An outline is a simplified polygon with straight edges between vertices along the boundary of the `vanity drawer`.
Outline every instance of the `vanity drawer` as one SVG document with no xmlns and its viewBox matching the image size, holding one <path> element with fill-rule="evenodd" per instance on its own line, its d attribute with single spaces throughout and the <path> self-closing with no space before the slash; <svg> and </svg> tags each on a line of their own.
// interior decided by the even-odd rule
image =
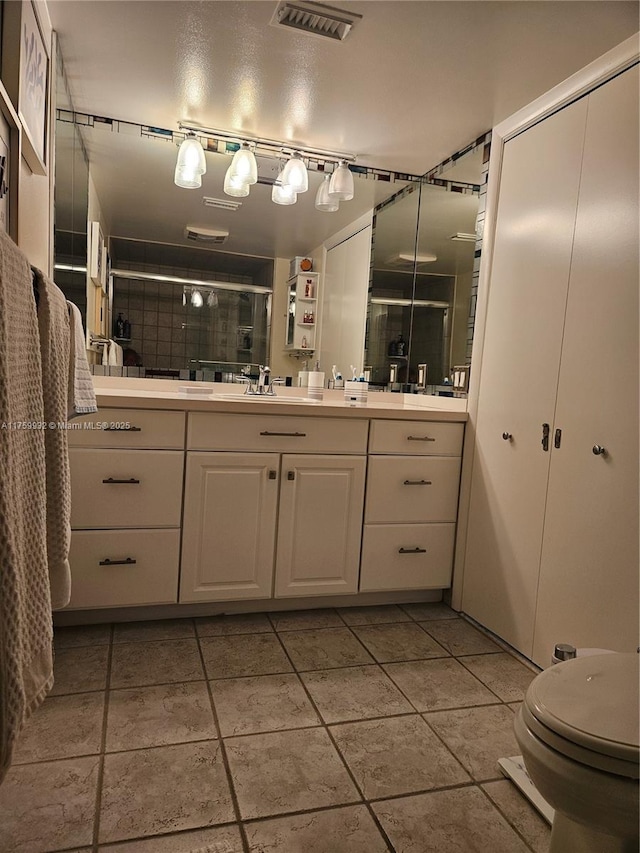
<svg viewBox="0 0 640 853">
<path fill-rule="evenodd" d="M 456 522 L 457 512 L 461 458 L 457 457 L 421 457 L 375 456 L 369 458 L 369 465 L 365 517 L 365 523 L 406 522 Z"/>
<path fill-rule="evenodd" d="M 464 424 L 426 421 L 406 421 L 372 420 L 369 452 L 377 454 L 445 455 L 450 456 L 461 456 L 464 428 Z"/>
<path fill-rule="evenodd" d="M 364 591 L 445 588 L 451 585 L 455 532 L 455 524 L 418 524 L 394 525 L 366 525 L 364 531 L 359 590 Z"/>
<path fill-rule="evenodd" d="M 150 451 L 72 448 L 69 453 L 70 459 L 72 497 L 71 528 L 123 528 L 176 527 L 180 525 L 181 514 L 184 455 L 182 451 Z"/>
<path fill-rule="evenodd" d="M 171 603 L 177 602 L 180 533 L 179 529 L 167 530 L 142 530 L 74 531 L 71 538 L 70 558 L 71 574 L 71 599 L 69 607 L 73 609 Z"/>
<path fill-rule="evenodd" d="M 68 430 L 69 446 L 80 447 L 184 449 L 185 414 L 181 412 L 102 408 L 96 413 L 79 417 L 71 422 L 76 428 Z M 85 427 L 84 424 L 105 424 L 100 428 Z M 77 424 L 83 424 L 82 428 L 77 428 Z"/>
<path fill-rule="evenodd" d="M 333 418 L 251 414 L 189 413 L 187 440 L 188 449 L 197 450 L 298 452 L 302 453 L 365 454 L 367 448 L 368 422 L 364 420 L 351 420 Z"/>
</svg>

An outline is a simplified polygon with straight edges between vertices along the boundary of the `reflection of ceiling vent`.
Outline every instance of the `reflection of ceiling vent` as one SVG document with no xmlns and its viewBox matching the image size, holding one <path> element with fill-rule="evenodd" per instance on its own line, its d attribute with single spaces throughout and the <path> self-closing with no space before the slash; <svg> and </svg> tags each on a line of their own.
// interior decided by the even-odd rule
<svg viewBox="0 0 640 853">
<path fill-rule="evenodd" d="M 353 27 L 362 16 L 358 14 L 346 11 L 319 3 L 302 0 L 298 2 L 288 2 L 288 0 L 282 0 L 278 4 L 270 23 L 274 26 L 283 26 L 299 30 L 306 33 L 325 37 L 337 40 L 344 40 Z"/>
<path fill-rule="evenodd" d="M 230 211 L 236 211 L 242 204 L 242 202 L 231 200 L 214 198 L 212 197 L 203 197 L 203 204 L 208 207 Z"/>
<path fill-rule="evenodd" d="M 412 268 L 415 260 L 417 266 L 428 263 L 432 263 L 437 260 L 437 256 L 432 253 L 421 253 L 415 254 L 406 252 L 408 253 L 399 253 L 388 258 L 386 262 L 388 266 L 407 268 Z"/>
<path fill-rule="evenodd" d="M 188 225 L 185 230 L 185 237 L 190 240 L 197 242 L 207 243 L 219 245 L 225 242 L 229 235 L 229 232 L 225 230 L 216 230 L 195 226 Z"/>
<path fill-rule="evenodd" d="M 475 243 L 477 238 L 475 233 L 470 233 L 458 232 L 449 238 L 454 241 L 467 242 L 471 242 Z"/>
</svg>

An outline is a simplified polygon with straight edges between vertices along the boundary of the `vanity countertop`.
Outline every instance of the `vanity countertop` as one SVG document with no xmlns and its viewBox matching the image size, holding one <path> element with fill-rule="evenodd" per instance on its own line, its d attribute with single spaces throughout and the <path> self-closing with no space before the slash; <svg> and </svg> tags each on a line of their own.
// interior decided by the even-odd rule
<svg viewBox="0 0 640 853">
<path fill-rule="evenodd" d="M 357 404 L 345 401 L 343 391 L 325 390 L 322 401 L 294 402 L 296 398 L 306 397 L 307 388 L 278 387 L 275 398 L 254 398 L 245 396 L 242 386 L 219 383 L 185 383 L 171 380 L 118 378 L 94 376 L 94 385 L 99 408 L 127 408 L 201 412 L 258 413 L 262 411 L 271 414 L 358 418 L 387 418 L 391 419 L 463 422 L 467 420 L 466 399 L 418 395 L 369 392 L 367 404 Z M 178 389 L 187 385 L 209 388 L 210 394 L 190 394 Z"/>
</svg>

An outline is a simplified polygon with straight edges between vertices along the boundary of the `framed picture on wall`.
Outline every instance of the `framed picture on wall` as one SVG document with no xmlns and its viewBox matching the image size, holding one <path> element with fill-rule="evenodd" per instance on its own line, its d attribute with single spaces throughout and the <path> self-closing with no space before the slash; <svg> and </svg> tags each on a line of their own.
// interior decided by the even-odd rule
<svg viewBox="0 0 640 853">
<path fill-rule="evenodd" d="M 106 272 L 105 267 L 106 257 L 106 253 L 100 222 L 94 221 L 90 223 L 89 234 L 90 277 L 96 287 L 102 288 L 106 288 Z"/>
<path fill-rule="evenodd" d="M 18 114 L 23 128 L 22 145 L 22 154 L 33 172 L 43 175 L 47 174 L 48 108 L 49 96 L 49 53 L 39 23 L 34 4 L 29 0 L 23 0 L 19 5 L 21 10 L 20 29 L 20 59 L 18 97 Z"/>
</svg>

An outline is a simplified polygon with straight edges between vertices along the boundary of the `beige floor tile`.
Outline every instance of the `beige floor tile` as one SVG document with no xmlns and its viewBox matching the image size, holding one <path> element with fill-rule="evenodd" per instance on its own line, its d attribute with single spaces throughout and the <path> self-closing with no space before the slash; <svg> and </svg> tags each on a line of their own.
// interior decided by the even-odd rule
<svg viewBox="0 0 640 853">
<path fill-rule="evenodd" d="M 293 674 L 279 674 L 263 676 L 212 681 L 213 695 L 222 736 L 240 735 L 319 725 L 320 721 L 297 675 Z"/>
<path fill-rule="evenodd" d="M 227 755 L 242 817 L 246 819 L 356 802 L 360 798 L 326 731 L 322 727 L 231 738 L 226 740 Z"/>
<path fill-rule="evenodd" d="M 197 744 L 184 744 L 106 755 L 105 760 L 99 835 L 101 843 L 204 827 L 233 821 L 234 815 L 219 741 L 211 741 Z"/>
<path fill-rule="evenodd" d="M 402 605 L 403 610 L 413 619 L 417 621 L 451 619 L 455 619 L 459 618 L 458 614 L 447 605 L 441 602 L 435 603 L 411 604 Z"/>
<path fill-rule="evenodd" d="M 276 635 L 271 632 L 252 635 L 239 635 L 227 637 L 203 637 L 200 642 L 208 678 L 212 679 L 238 677 L 289 672 L 293 669 Z"/>
<path fill-rule="evenodd" d="M 240 634 L 249 634 L 267 632 L 272 632 L 273 628 L 266 613 L 251 613 L 247 614 L 237 614 L 202 617 L 195 620 L 197 633 L 200 637 L 211 636 L 220 636 Z"/>
<path fill-rule="evenodd" d="M 344 623 L 338 614 L 334 609 L 312 609 L 308 610 L 279 612 L 270 614 L 271 621 L 277 631 L 283 631 L 337 627 L 342 627 Z"/>
<path fill-rule="evenodd" d="M 434 640 L 418 625 L 412 622 L 387 625 L 377 625 L 353 628 L 354 632 L 378 662 L 395 662 L 448 656 L 448 652 Z"/>
<path fill-rule="evenodd" d="M 105 692 L 92 692 L 50 697 L 43 703 L 27 721 L 22 731 L 13 756 L 13 764 L 19 764 L 95 754 L 101 751 L 101 745 Z"/>
<path fill-rule="evenodd" d="M 474 786 L 444 791 L 440 791 L 373 804 L 373 809 L 394 846 L 396 853 L 468 853 L 472 851 L 498 853 L 527 853 L 527 848 L 517 835 L 482 793 Z"/>
<path fill-rule="evenodd" d="M 106 751 L 118 751 L 173 744 L 198 740 L 215 739 L 217 735 L 206 682 L 202 681 L 114 690 L 110 692 L 108 712 Z"/>
<path fill-rule="evenodd" d="M 366 798 L 373 799 L 451 786 L 469 782 L 469 776 L 419 715 L 412 715 L 331 726 L 331 732 Z"/>
<path fill-rule="evenodd" d="M 109 645 L 111 638 L 111 624 L 99 624 L 97 625 L 55 627 L 54 632 L 54 645 L 56 649 L 70 648 L 82 646 L 99 645 Z"/>
<path fill-rule="evenodd" d="M 464 658 L 463 663 L 474 675 L 495 693 L 505 702 L 518 702 L 522 700 L 529 685 L 535 676 L 534 672 L 522 664 L 511 655 L 505 652 L 494 655 L 469 656 Z"/>
<path fill-rule="evenodd" d="M 110 688 L 115 688 L 139 686 L 166 683 L 202 680 L 204 676 L 196 639 L 173 640 L 157 641 L 150 643 L 124 643 L 113 646 Z"/>
<path fill-rule="evenodd" d="M 11 853 L 40 853 L 92 844 L 99 762 L 98 756 L 12 767 L 0 787 L 0 850 Z"/>
<path fill-rule="evenodd" d="M 496 702 L 496 697 L 458 662 L 450 658 L 386 664 L 382 667 L 412 703 L 418 711 L 433 711 L 447 708 L 466 707 Z"/>
<path fill-rule="evenodd" d="M 139 622 L 115 623 L 113 643 L 185 639 L 195 637 L 193 619 L 167 619 Z"/>
<path fill-rule="evenodd" d="M 310 693 L 324 720 L 328 723 L 332 723 L 413 712 L 413 708 L 379 666 L 372 665 L 301 673 L 301 677 Z"/>
<path fill-rule="evenodd" d="M 514 714 L 518 712 L 519 709 L 522 704 L 521 702 L 517 702 L 515 703 L 511 703 L 507 704 L 507 707 L 511 710 L 512 710 Z"/>
<path fill-rule="evenodd" d="M 226 826 L 155 837 L 137 841 L 120 843 L 113 845 L 99 846 L 100 853 L 243 853 L 243 847 L 239 829 L 235 826 Z"/>
<path fill-rule="evenodd" d="M 501 778 L 501 772 L 497 764 L 499 758 L 517 755 L 520 751 L 513 732 L 514 714 L 504 705 L 490 706 L 426 714 L 425 718 L 475 780 L 480 781 Z"/>
<path fill-rule="evenodd" d="M 282 634 L 281 638 L 294 665 L 298 671 L 315 670 L 361 664 L 372 663 L 373 659 L 347 627 L 340 628 L 328 628 L 316 630 L 292 631 L 287 631 Z"/>
<path fill-rule="evenodd" d="M 503 651 L 500 647 L 484 634 L 462 619 L 448 619 L 444 620 L 434 620 L 422 623 L 422 627 L 449 652 L 454 656 L 490 653 L 497 653 Z"/>
<path fill-rule="evenodd" d="M 365 806 L 358 805 L 251 823 L 245 826 L 250 853 L 387 853 L 387 846 Z"/>
<path fill-rule="evenodd" d="M 338 609 L 338 612 L 346 624 L 350 626 L 404 622 L 410 621 L 410 618 L 399 606 L 393 605 L 365 606 L 348 607 Z"/>
<path fill-rule="evenodd" d="M 71 693 L 103 690 L 106 686 L 109 647 L 105 645 L 97 645 L 75 648 L 67 648 L 56 651 L 54 659 L 54 685 L 49 695 L 59 695 Z"/>
<path fill-rule="evenodd" d="M 550 841 L 551 829 L 549 825 L 518 790 L 513 783 L 507 779 L 483 784 L 482 788 L 487 794 L 513 827 L 516 828 L 535 853 L 548 853 Z"/>
</svg>

